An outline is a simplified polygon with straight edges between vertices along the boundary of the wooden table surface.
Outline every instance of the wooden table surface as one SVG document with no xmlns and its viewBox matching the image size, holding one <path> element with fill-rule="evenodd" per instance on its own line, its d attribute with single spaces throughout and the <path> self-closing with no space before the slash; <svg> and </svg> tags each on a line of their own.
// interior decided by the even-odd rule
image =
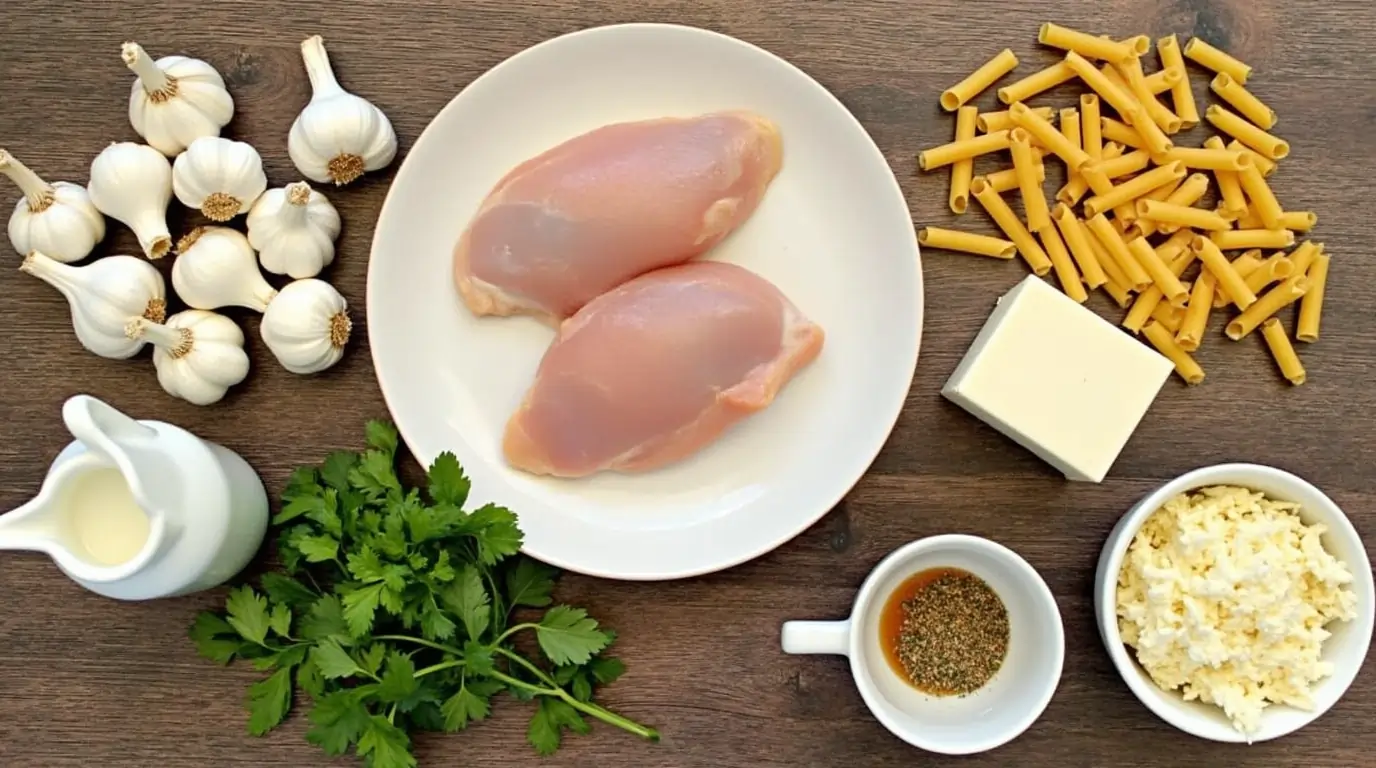
<svg viewBox="0 0 1376 768">
<path fill-rule="evenodd" d="M 609 704 L 663 731 L 656 746 L 607 728 L 570 740 L 548 766 L 1095 766 L 1202 765 L 1343 767 L 1368 764 L 1376 685 L 1371 662 L 1337 707 L 1298 734 L 1249 748 L 1215 745 L 1180 734 L 1150 714 L 1123 686 L 1096 636 L 1090 586 L 1099 546 L 1120 514 L 1152 486 L 1194 467 L 1230 460 L 1256 461 L 1296 471 L 1329 492 L 1368 537 L 1376 535 L 1376 389 L 1369 384 L 1376 343 L 1371 327 L 1370 183 L 1376 175 L 1374 5 L 1350 0 L 1116 0 L 1094 3 L 861 0 L 504 0 L 370 0 L 328 5 L 247 0 L 232 3 L 7 0 L 0 31 L 0 143 L 48 178 L 85 182 L 90 160 L 107 141 L 136 139 L 125 114 L 131 77 L 117 56 L 121 41 L 136 39 L 155 55 L 186 53 L 209 60 L 227 77 L 239 109 L 229 133 L 262 149 L 272 185 L 296 180 L 284 147 L 289 124 L 308 96 L 297 45 L 308 34 L 324 34 L 343 83 L 381 105 L 396 125 L 404 153 L 436 111 L 478 74 L 531 44 L 581 28 L 614 22 L 667 21 L 706 26 L 784 55 L 834 92 L 861 120 L 891 163 L 919 223 L 992 229 L 981 213 L 957 221 L 946 209 L 946 174 L 916 175 L 914 152 L 949 138 L 953 120 L 937 108 L 938 93 L 1005 44 L 1037 67 L 1055 59 L 1034 44 L 1037 24 L 1050 20 L 1114 35 L 1202 34 L 1256 66 L 1252 88 L 1276 109 L 1294 152 L 1272 180 L 1286 207 L 1316 210 L 1333 263 L 1321 343 L 1301 348 L 1311 381 L 1294 390 L 1281 382 L 1258 339 L 1209 342 L 1200 356 L 1209 380 L 1195 389 L 1171 379 L 1103 485 L 1069 484 L 1036 459 L 938 396 L 998 295 L 1024 276 L 1022 266 L 935 252 L 926 254 L 927 311 L 921 358 L 905 410 L 885 450 L 845 502 L 805 534 L 756 561 L 707 577 L 671 583 L 620 583 L 567 575 L 558 593 L 617 628 L 628 674 L 605 693 Z M 223 591 L 143 604 L 119 604 L 82 591 L 41 556 L 6 553 L 0 567 L 0 764 L 9 768 L 331 765 L 304 737 L 303 715 L 264 739 L 247 736 L 242 702 L 252 670 L 218 667 L 197 657 L 184 633 L 196 610 L 222 603 Z M 921 753 L 894 738 L 867 713 L 842 658 L 784 656 L 778 648 L 779 624 L 790 617 L 842 617 L 865 574 L 886 552 L 913 539 L 949 531 L 986 535 L 1019 551 L 1044 575 L 1062 608 L 1068 645 L 1063 679 L 1045 715 L 1023 737 L 992 753 L 959 760 Z M 77 346 L 63 300 L 53 289 L 13 269 L 20 259 L 0 253 L 0 367 L 0 510 L 30 499 L 67 436 L 59 417 L 64 398 L 89 392 L 136 416 L 171 421 L 242 452 L 276 493 L 293 467 L 359 444 L 362 424 L 386 413 L 362 331 L 339 367 L 313 380 L 294 377 L 275 365 L 257 339 L 257 320 L 243 312 L 255 370 L 222 404 L 202 409 L 171 399 L 158 388 L 148 353 L 126 362 L 99 359 Z M 525 705 L 505 704 L 493 719 L 462 735 L 421 737 L 421 765 L 513 766 L 537 762 L 524 742 Z M 392 175 L 389 171 L 331 196 L 345 220 L 338 260 L 326 275 L 349 297 L 361 332 L 370 232 Z M 114 222 L 103 252 L 137 252 L 133 237 Z M 1116 321 L 1119 312 L 1097 296 L 1090 305 Z M 5 184 L 0 199 L 6 212 L 18 194 Z M 1201 98 L 1207 76 L 1191 69 Z"/>
</svg>

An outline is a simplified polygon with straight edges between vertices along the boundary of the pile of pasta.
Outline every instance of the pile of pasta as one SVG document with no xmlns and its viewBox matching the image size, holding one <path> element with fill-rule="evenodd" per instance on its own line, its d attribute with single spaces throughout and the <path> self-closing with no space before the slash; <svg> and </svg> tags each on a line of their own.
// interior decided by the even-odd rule
<svg viewBox="0 0 1376 768">
<path fill-rule="evenodd" d="M 1007 110 L 981 113 L 968 103 L 1017 66 L 1017 57 L 1006 48 L 941 96 L 941 107 L 956 114 L 954 141 L 920 152 L 917 163 L 923 171 L 950 166 L 950 209 L 965 214 L 972 195 L 1005 234 L 1005 239 L 931 226 L 918 231 L 923 245 L 1004 259 L 1020 256 L 1038 276 L 1054 271 L 1063 293 L 1082 303 L 1090 290 L 1102 289 L 1127 312 L 1120 325 L 1145 339 L 1174 363 L 1177 374 L 1190 385 L 1201 383 L 1206 375 L 1192 355 L 1200 346 L 1212 311 L 1234 307 L 1224 334 L 1237 341 L 1259 329 L 1283 376 L 1295 386 L 1304 383 L 1307 374 L 1277 313 L 1299 302 L 1294 338 L 1304 343 L 1317 341 L 1329 260 L 1322 243 L 1295 240 L 1317 224 L 1314 212 L 1284 210 L 1266 180 L 1289 153 L 1289 144 L 1271 133 L 1277 114 L 1244 87 L 1253 68 L 1197 37 L 1181 47 L 1174 34 L 1155 42 L 1160 66 L 1149 74 L 1143 64 L 1153 45 L 1146 35 L 1116 41 L 1048 23 L 1041 26 L 1038 42 L 1066 52 L 1062 61 L 996 90 Z M 1219 132 L 1196 147 L 1175 146 L 1171 137 L 1201 122 L 1185 58 L 1215 73 L 1210 90 L 1228 106 L 1208 105 L 1202 117 Z M 1029 99 L 1076 78 L 1087 86 L 1077 109 L 1028 106 Z M 974 158 L 1006 151 L 1012 167 L 974 178 Z M 1064 163 L 1067 181 L 1049 200 L 1044 191 L 1048 155 Z M 1219 203 L 1212 210 L 1198 206 L 1213 183 Z M 1019 218 L 1003 196 L 1019 193 L 1025 218 Z"/>
</svg>

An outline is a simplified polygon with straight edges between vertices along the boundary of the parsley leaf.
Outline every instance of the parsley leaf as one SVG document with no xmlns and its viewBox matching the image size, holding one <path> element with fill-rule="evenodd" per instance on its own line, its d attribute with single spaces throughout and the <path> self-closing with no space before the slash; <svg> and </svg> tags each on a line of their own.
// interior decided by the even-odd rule
<svg viewBox="0 0 1376 768">
<path fill-rule="evenodd" d="M 530 723 L 527 736 L 529 741 L 539 754 L 548 755 L 558 750 L 561 742 L 561 732 L 565 729 L 581 734 L 589 732 L 591 728 L 572 706 L 559 699 L 547 697 L 541 700 L 538 708 Z"/>
<path fill-rule="evenodd" d="M 449 617 L 436 603 L 434 597 L 431 595 L 426 598 L 420 619 L 422 632 L 425 639 L 436 641 L 446 640 L 454 636 L 456 625 Z"/>
<path fill-rule="evenodd" d="M 327 679 L 333 679 L 354 676 L 361 671 L 359 666 L 346 650 L 336 640 L 330 639 L 316 643 L 310 655 L 312 661 L 323 677 Z"/>
<path fill-rule="evenodd" d="M 476 539 L 479 547 L 478 558 L 483 565 L 492 566 L 501 560 L 518 552 L 523 542 L 523 536 L 517 524 L 515 515 L 508 509 L 491 504 L 487 504 L 474 511 L 465 522 L 465 527 Z"/>
<path fill-rule="evenodd" d="M 489 694 L 485 696 L 464 684 L 459 691 L 444 702 L 442 709 L 445 730 L 452 732 L 465 729 L 469 723 L 485 719 L 490 713 Z"/>
<path fill-rule="evenodd" d="M 596 620 L 588 617 L 584 609 L 560 605 L 549 610 L 536 628 L 538 642 L 547 657 L 556 664 L 583 664 L 609 644 L 612 639 L 608 633 L 599 629 Z"/>
<path fill-rule="evenodd" d="M 382 452 L 390 456 L 396 453 L 399 442 L 399 436 L 396 427 L 390 422 L 379 420 L 370 420 L 366 425 L 366 442 L 369 447 Z"/>
<path fill-rule="evenodd" d="M 478 639 L 489 625 L 491 609 L 489 598 L 481 576 L 477 568 L 473 566 L 466 566 L 460 573 L 457 579 L 445 588 L 442 597 L 448 608 L 457 613 L 464 626 L 469 638 Z"/>
<path fill-rule="evenodd" d="M 227 664 L 236 656 L 243 642 L 234 627 L 217 615 L 206 611 L 198 614 L 188 634 L 195 644 L 199 655 L 221 664 Z"/>
<path fill-rule="evenodd" d="M 378 450 L 369 450 L 363 454 L 361 458 L 349 473 L 349 483 L 356 489 L 373 499 L 390 498 L 400 499 L 402 494 L 401 488 L 393 467 L 393 456 Z"/>
<path fill-rule="evenodd" d="M 369 713 L 362 704 L 356 691 L 342 690 L 330 693 L 319 699 L 308 717 L 314 725 L 306 735 L 307 740 L 320 747 L 330 756 L 344 755 L 350 745 L 359 740 L 370 721 Z"/>
<path fill-rule="evenodd" d="M 410 657 L 397 651 L 387 656 L 386 666 L 377 691 L 378 699 L 389 704 L 402 702 L 415 695 L 421 685 L 415 676 L 416 668 Z"/>
<path fill-rule="evenodd" d="M 343 608 L 339 598 L 334 593 L 320 598 L 313 603 L 301 621 L 299 631 L 304 639 L 318 641 L 330 639 L 344 645 L 352 644 L 352 636 L 343 614 Z"/>
<path fill-rule="evenodd" d="M 486 646 L 476 640 L 468 640 L 463 647 L 465 666 L 468 671 L 476 675 L 491 675 L 495 668 L 492 651 Z"/>
<path fill-rule="evenodd" d="M 433 501 L 438 505 L 443 504 L 461 508 L 467 499 L 471 484 L 454 454 L 446 451 L 439 454 L 432 463 L 428 471 L 429 493 Z"/>
<path fill-rule="evenodd" d="M 343 598 L 343 615 L 351 635 L 355 638 L 361 638 L 367 635 L 371 630 L 384 585 L 377 583 L 345 594 Z"/>
<path fill-rule="evenodd" d="M 249 586 L 242 586 L 231 591 L 226 604 L 228 624 L 245 639 L 261 645 L 265 641 L 269 626 L 269 617 L 267 601 Z"/>
<path fill-rule="evenodd" d="M 340 541 L 327 535 L 315 535 L 305 534 L 294 537 L 292 543 L 303 556 L 308 563 L 317 563 L 335 559 L 338 554 Z"/>
<path fill-rule="evenodd" d="M 520 605 L 534 607 L 543 607 L 550 604 L 556 570 L 528 557 L 522 557 L 517 563 L 516 567 L 507 571 L 505 581 L 509 604 L 513 606 Z"/>
<path fill-rule="evenodd" d="M 359 755 L 368 759 L 367 765 L 371 768 L 416 768 L 417 762 L 410 752 L 410 743 L 406 733 L 394 725 L 385 718 L 377 715 L 372 715 L 363 734 L 359 739 L 356 748 Z"/>
<path fill-rule="evenodd" d="M 320 597 L 314 591 L 292 578 L 276 572 L 270 572 L 263 575 L 261 582 L 263 590 L 272 602 L 282 604 L 292 608 L 303 608 L 311 605 Z"/>
<path fill-rule="evenodd" d="M 250 686 L 248 690 L 247 704 L 250 714 L 247 728 L 251 734 L 257 736 L 264 735 L 282 722 L 291 704 L 292 678 L 292 667 L 284 666 L 268 677 Z"/>
<path fill-rule="evenodd" d="M 358 454 L 345 451 L 337 451 L 328 455 L 320 469 L 320 477 L 326 485 L 341 493 L 350 490 L 349 475 L 353 468 L 359 461 Z"/>
<path fill-rule="evenodd" d="M 292 621 L 292 612 L 290 608 L 283 604 L 278 604 L 273 606 L 269 616 L 269 625 L 271 630 L 280 637 L 286 638 L 290 638 L 290 629 Z"/>
</svg>

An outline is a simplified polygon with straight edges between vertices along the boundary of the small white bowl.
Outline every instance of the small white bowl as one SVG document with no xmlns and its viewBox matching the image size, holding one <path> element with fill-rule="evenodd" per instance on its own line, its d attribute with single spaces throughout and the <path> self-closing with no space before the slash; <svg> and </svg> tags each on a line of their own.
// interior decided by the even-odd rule
<svg viewBox="0 0 1376 768">
<path fill-rule="evenodd" d="M 1137 698 L 1159 717 L 1182 731 L 1213 741 L 1236 743 L 1260 742 L 1284 736 L 1319 718 L 1340 699 L 1362 667 L 1372 636 L 1376 599 L 1371 567 L 1362 542 L 1347 517 L 1332 500 L 1309 482 L 1282 470 L 1262 465 L 1235 463 L 1199 468 L 1163 485 L 1139 501 L 1116 525 L 1103 547 L 1096 575 L 1095 606 L 1101 637 L 1118 671 Z M 1351 587 L 1357 598 L 1358 617 L 1351 622 L 1335 621 L 1326 627 L 1334 634 L 1323 643 L 1322 659 L 1334 663 L 1335 673 L 1317 683 L 1313 691 L 1315 707 L 1311 712 L 1273 703 L 1264 710 L 1259 731 L 1247 737 L 1235 729 L 1220 707 L 1195 701 L 1187 702 L 1178 691 L 1162 691 L 1151 679 L 1122 640 L 1117 621 L 1117 579 L 1131 541 L 1146 519 L 1168 500 L 1181 493 L 1213 485 L 1235 485 L 1259 491 L 1276 500 L 1299 502 L 1304 523 L 1323 523 L 1328 529 L 1321 539 L 1326 550 L 1346 564 L 1355 577 Z"/>
<path fill-rule="evenodd" d="M 923 538 L 897 549 L 878 564 L 858 590 L 850 618 L 843 621 L 788 621 L 782 626 L 782 649 L 789 654 L 836 654 L 848 656 L 853 677 L 866 705 L 882 724 L 907 743 L 935 753 L 970 754 L 999 747 L 1025 731 L 1043 712 L 1058 685 L 1064 658 L 1064 632 L 1058 606 L 1044 581 L 1026 561 L 1004 546 L 982 538 L 952 534 Z M 936 697 L 917 691 L 891 668 L 880 642 L 879 620 L 888 597 L 912 574 L 938 567 L 960 568 L 981 578 L 1000 596 L 1008 611 L 1010 630 L 1009 649 L 1001 668 L 983 688 L 967 696 Z"/>
</svg>

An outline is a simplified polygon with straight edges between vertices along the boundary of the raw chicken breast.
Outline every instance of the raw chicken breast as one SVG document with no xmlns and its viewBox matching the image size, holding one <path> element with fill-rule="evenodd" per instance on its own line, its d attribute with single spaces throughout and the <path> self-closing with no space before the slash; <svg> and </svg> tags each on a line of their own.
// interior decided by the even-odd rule
<svg viewBox="0 0 1376 768">
<path fill-rule="evenodd" d="M 597 296 L 644 272 L 687 261 L 708 251 L 752 214 L 782 164 L 782 141 L 777 127 L 765 118 L 745 112 L 723 112 L 688 118 L 666 118 L 608 125 L 569 140 L 515 167 L 493 188 L 455 247 L 453 262 L 455 284 L 466 305 L 477 315 L 533 314 L 549 321 L 563 320 Z"/>
<path fill-rule="evenodd" d="M 542 359 L 535 381 L 506 427 L 503 449 L 510 465 L 535 474 L 576 477 L 607 470 L 634 472 L 658 468 L 686 457 L 713 441 L 736 422 L 768 406 L 794 374 L 817 357 L 823 345 L 824 331 L 809 320 L 772 284 L 748 270 L 727 263 L 702 261 L 667 268 L 644 274 L 595 299 L 562 324 L 557 337 Z"/>
</svg>

